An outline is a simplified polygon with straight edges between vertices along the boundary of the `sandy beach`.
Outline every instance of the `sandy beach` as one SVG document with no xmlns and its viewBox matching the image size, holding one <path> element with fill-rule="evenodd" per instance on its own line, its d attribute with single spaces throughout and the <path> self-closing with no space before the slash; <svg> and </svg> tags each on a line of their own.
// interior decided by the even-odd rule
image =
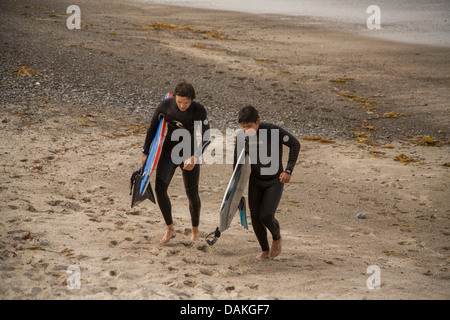
<svg viewBox="0 0 450 320">
<path fill-rule="evenodd" d="M 68 1 L 0 1 L 1 110 L 0 123 L 0 300 L 120 299 L 179 300 L 295 300 L 318 299 L 375 300 L 450 299 L 449 147 L 450 49 L 392 42 L 319 28 L 304 17 L 294 21 L 273 16 L 177 7 L 110 0 L 76 2 L 81 9 L 81 30 L 69 30 L 66 26 Z M 169 187 L 177 236 L 164 246 L 159 243 L 165 228 L 158 206 L 147 200 L 131 210 L 130 175 L 140 167 L 141 149 L 152 113 L 166 92 L 172 91 L 181 78 L 194 84 L 198 101 L 206 107 L 211 126 L 223 132 L 228 128 L 238 129 L 237 110 L 250 103 L 259 109 L 262 120 L 278 124 L 294 134 L 303 145 L 290 183 L 286 185 L 276 216 L 281 226 L 284 251 L 275 259 L 260 261 L 253 258 L 260 250 L 251 226 L 246 230 L 240 226 L 238 216 L 212 247 L 203 239 L 217 227 L 219 206 L 232 171 L 231 164 L 202 164 L 199 194 L 202 202 L 200 226 L 201 242 L 190 241 L 190 218 L 180 170 L 176 173 Z M 369 266 L 379 267 L 381 284 L 374 289 L 367 285 Z M 79 277 L 79 287 L 71 286 L 75 275 Z"/>
</svg>

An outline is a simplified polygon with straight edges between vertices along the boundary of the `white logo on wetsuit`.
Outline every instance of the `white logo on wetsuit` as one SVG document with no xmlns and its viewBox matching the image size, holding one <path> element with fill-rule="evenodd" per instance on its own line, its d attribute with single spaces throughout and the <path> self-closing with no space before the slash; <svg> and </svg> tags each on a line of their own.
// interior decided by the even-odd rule
<svg viewBox="0 0 450 320">
<path fill-rule="evenodd" d="M 183 124 L 181 122 L 174 120 L 175 123 L 177 127 L 181 127 L 179 128 L 183 127 Z"/>
</svg>

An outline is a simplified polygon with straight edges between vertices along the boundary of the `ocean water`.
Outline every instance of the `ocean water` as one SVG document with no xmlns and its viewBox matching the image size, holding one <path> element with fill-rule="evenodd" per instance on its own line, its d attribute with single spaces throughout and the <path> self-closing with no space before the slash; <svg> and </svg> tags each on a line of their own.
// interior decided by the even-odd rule
<svg viewBox="0 0 450 320">
<path fill-rule="evenodd" d="M 356 33 L 394 41 L 450 47 L 450 0 L 188 0 L 133 0 L 137 2 L 155 3 L 208 9 L 234 11 L 265 15 L 275 15 L 279 18 L 301 23 L 311 23 L 315 25 L 340 31 Z M 379 29 L 372 28 L 374 21 L 371 16 L 376 12 L 366 10 L 373 4 L 379 7 Z M 314 19 L 302 19 L 302 17 L 308 17 Z M 367 20 L 371 20 L 368 28 Z"/>
</svg>

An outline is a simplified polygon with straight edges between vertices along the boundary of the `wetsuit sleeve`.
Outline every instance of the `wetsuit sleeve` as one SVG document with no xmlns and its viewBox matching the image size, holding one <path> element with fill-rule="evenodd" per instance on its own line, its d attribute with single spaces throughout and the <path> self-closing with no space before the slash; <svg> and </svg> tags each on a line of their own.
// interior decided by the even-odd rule
<svg viewBox="0 0 450 320">
<path fill-rule="evenodd" d="M 152 141 L 155 137 L 159 122 L 159 116 L 161 113 L 161 103 L 155 110 L 152 117 L 150 124 L 148 128 L 144 145 L 142 149 L 142 153 L 148 155 L 150 146 Z"/>
<path fill-rule="evenodd" d="M 281 128 L 280 129 L 280 143 L 287 146 L 290 150 L 289 151 L 288 162 L 285 170 L 284 171 L 289 174 L 292 174 L 292 172 L 296 163 L 301 146 L 299 141 L 291 134 L 289 133 L 285 130 Z"/>
<path fill-rule="evenodd" d="M 202 106 L 198 111 L 195 121 L 201 121 L 202 131 L 201 129 L 202 137 L 202 141 L 201 145 L 196 148 L 194 155 L 197 159 L 198 158 L 202 155 L 205 150 L 209 145 L 211 141 L 210 131 L 210 127 L 209 122 L 207 118 L 207 114 L 206 109 Z"/>
</svg>

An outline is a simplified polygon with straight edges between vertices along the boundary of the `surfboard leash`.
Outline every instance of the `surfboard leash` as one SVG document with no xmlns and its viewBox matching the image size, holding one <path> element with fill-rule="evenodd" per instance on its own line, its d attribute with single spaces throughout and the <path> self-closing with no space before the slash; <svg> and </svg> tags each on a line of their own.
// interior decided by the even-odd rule
<svg viewBox="0 0 450 320">
<path fill-rule="evenodd" d="M 221 234 L 218 227 L 217 227 L 215 231 L 211 232 L 205 239 L 208 244 L 209 245 L 211 246 L 215 244 L 220 236 Z"/>
</svg>

